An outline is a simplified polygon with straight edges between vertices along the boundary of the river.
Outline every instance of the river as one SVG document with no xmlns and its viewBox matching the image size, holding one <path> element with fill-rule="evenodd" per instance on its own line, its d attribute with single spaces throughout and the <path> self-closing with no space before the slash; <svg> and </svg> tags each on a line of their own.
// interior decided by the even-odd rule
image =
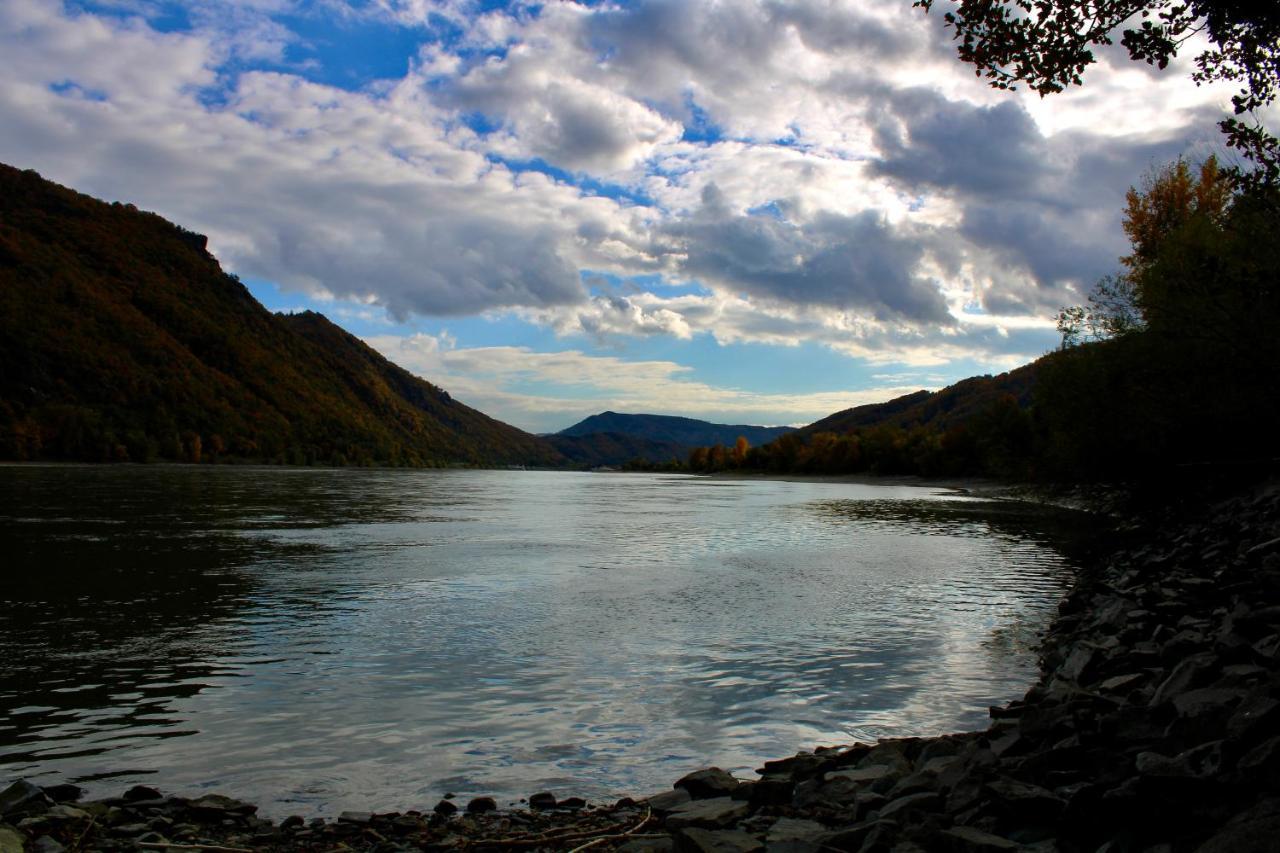
<svg viewBox="0 0 1280 853">
<path fill-rule="evenodd" d="M 653 793 L 691 769 L 714 764 L 746 776 L 762 761 L 816 745 L 977 727 L 989 706 L 1020 696 L 1037 674 L 1033 645 L 1073 575 L 1071 519 L 1044 510 L 921 487 L 634 474 L 150 466 L 9 466 L 0 470 L 0 779 L 77 782 L 104 796 L 141 781 L 181 795 L 215 790 L 259 802 L 268 816 L 431 807 L 443 794 L 493 794 L 506 803 L 540 790 L 597 797 Z"/>
</svg>

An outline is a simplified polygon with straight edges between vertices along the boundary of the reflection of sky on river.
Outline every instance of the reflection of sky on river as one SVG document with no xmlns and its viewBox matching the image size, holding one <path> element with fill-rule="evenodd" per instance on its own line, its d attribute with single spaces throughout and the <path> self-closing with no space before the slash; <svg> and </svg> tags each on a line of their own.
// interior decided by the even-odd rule
<svg viewBox="0 0 1280 853">
<path fill-rule="evenodd" d="M 688 768 L 713 763 L 741 771 L 813 743 L 947 730 L 980 723 L 987 705 L 1018 695 L 1034 675 L 1028 644 L 1066 583 L 1065 561 L 1052 546 L 1051 519 L 920 488 L 521 472 L 281 471 L 150 469 L 13 469 L 0 472 L 0 513 L 25 497 L 25 510 L 0 517 L 0 532 L 15 537 L 27 561 L 52 565 L 50 580 L 3 586 L 7 605 L 0 671 L 0 774 L 79 778 L 112 774 L 109 791 L 144 775 L 174 791 L 216 786 L 269 803 L 269 812 L 423 806 L 446 790 L 520 796 L 542 788 L 601 795 L 659 789 Z M 73 513 L 76 502 L 88 509 L 81 521 L 35 522 Z"/>
</svg>

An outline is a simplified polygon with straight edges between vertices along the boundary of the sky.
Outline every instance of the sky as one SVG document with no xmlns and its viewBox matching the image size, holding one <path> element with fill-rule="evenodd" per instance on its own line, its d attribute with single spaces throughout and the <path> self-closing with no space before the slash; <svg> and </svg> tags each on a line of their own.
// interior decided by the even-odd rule
<svg viewBox="0 0 1280 853">
<path fill-rule="evenodd" d="M 1172 158 L 1224 154 L 1214 122 L 1229 111 L 1230 88 L 1193 86 L 1189 49 L 1164 73 L 1130 62 L 1120 48 L 1103 50 L 1081 87 L 1049 98 L 991 90 L 955 57 L 940 1 L 928 16 L 904 0 L 649 0 L 614 3 L 503 3 L 473 0 L 0 0 L 0 160 L 106 200 L 128 201 L 208 236 L 210 251 L 272 311 L 318 310 L 395 361 L 490 415 L 536 433 L 556 431 L 600 410 L 676 414 L 729 423 L 802 424 L 850 407 L 1021 365 L 1056 347 L 1055 312 L 1077 302 L 1127 249 L 1119 224 L 1126 188 Z"/>
</svg>

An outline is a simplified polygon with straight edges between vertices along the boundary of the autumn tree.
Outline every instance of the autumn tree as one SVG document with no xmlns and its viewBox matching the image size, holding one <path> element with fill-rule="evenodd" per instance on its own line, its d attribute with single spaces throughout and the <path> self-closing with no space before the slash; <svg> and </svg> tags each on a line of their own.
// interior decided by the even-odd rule
<svg viewBox="0 0 1280 853">
<path fill-rule="evenodd" d="M 750 446 L 748 440 L 743 436 L 739 436 L 736 440 L 732 452 L 732 460 L 735 467 L 743 467 L 745 463 Z"/>
<path fill-rule="evenodd" d="M 1190 37 L 1202 33 L 1211 45 L 1196 57 L 1192 79 L 1198 84 L 1226 80 L 1241 87 L 1232 99 L 1235 117 L 1219 122 L 1229 144 L 1255 164 L 1254 178 L 1263 184 L 1280 181 L 1280 142 L 1262 124 L 1256 114 L 1275 101 L 1280 73 L 1280 3 L 1249 0 L 1099 0 L 1083 3 L 1072 0 L 957 0 L 943 16 L 958 42 L 958 55 L 997 89 L 1015 89 L 1020 83 L 1044 96 L 1081 84 L 1084 70 L 1096 60 L 1094 49 L 1113 44 L 1117 36 L 1131 58 L 1164 69 Z M 914 5 L 929 11 L 936 0 L 915 0 Z"/>
<path fill-rule="evenodd" d="M 1122 226 L 1131 243 L 1132 252 L 1119 260 L 1125 269 L 1121 273 L 1102 278 L 1089 294 L 1087 305 L 1063 308 L 1056 321 L 1065 345 L 1122 336 L 1146 327 L 1154 315 L 1175 311 L 1187 312 L 1187 306 L 1169 302 L 1167 289 L 1160 286 L 1160 278 L 1151 274 L 1153 266 L 1164 251 L 1189 228 L 1216 233 L 1224 229 L 1233 197 L 1233 183 L 1220 168 L 1212 155 L 1195 170 L 1183 159 L 1147 175 L 1139 188 L 1129 188 Z"/>
</svg>

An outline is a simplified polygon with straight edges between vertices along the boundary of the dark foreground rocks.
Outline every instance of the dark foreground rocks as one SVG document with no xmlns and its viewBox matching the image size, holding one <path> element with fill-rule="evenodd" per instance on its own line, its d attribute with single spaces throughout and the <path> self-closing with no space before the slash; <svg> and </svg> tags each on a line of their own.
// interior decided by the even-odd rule
<svg viewBox="0 0 1280 853">
<path fill-rule="evenodd" d="M 664 794 L 600 807 L 542 792 L 530 797 L 529 808 L 502 812 L 490 798 L 473 799 L 463 811 L 448 800 L 401 814 L 346 812 L 331 820 L 292 817 L 276 823 L 256 816 L 256 806 L 213 794 L 187 800 L 139 785 L 117 798 L 84 803 L 70 784 L 41 788 L 21 780 L 0 791 L 0 851 L 121 850 L 621 850 L 627 853 L 816 853 L 824 851 L 980 853 L 1017 850 L 1071 853 L 1243 853 L 1280 850 L 1280 489 L 1252 493 L 1144 533 L 1140 543 L 1080 578 L 1042 645 L 1042 677 L 1023 699 L 993 710 L 987 731 L 825 748 L 766 763 L 755 780 L 740 780 L 714 767 L 688 774 Z"/>
</svg>

